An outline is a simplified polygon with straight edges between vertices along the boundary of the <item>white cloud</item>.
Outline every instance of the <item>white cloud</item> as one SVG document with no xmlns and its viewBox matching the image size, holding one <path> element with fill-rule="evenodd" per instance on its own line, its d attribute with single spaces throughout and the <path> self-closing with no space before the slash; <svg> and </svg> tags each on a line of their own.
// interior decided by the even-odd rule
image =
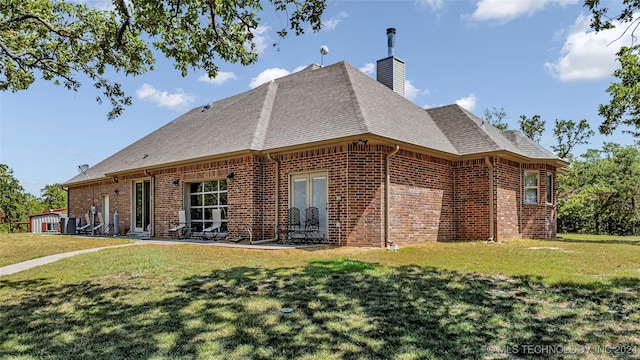
<svg viewBox="0 0 640 360">
<path fill-rule="evenodd" d="M 606 30 L 596 33 L 590 29 L 590 17 L 580 16 L 568 32 L 564 44 L 557 60 L 545 63 L 544 66 L 551 75 L 563 81 L 573 81 L 602 79 L 612 75 L 613 71 L 617 68 L 616 54 L 621 45 L 630 44 L 631 39 L 629 34 L 622 34 L 626 28 L 625 24 L 614 23 L 615 29 Z"/>
<path fill-rule="evenodd" d="M 492 0 L 480 0 L 474 13 L 466 17 L 472 20 L 480 21 L 493 20 L 499 20 L 503 22 L 507 22 L 522 16 L 534 14 L 545 9 L 548 4 L 555 4 L 564 5 L 577 3 L 580 0 Z"/>
<path fill-rule="evenodd" d="M 230 80 L 236 80 L 237 76 L 232 72 L 218 72 L 215 78 L 211 78 L 206 74 L 201 75 L 198 79 L 199 81 L 206 82 L 211 84 L 220 85 Z"/>
<path fill-rule="evenodd" d="M 418 95 L 428 95 L 430 92 L 427 90 L 422 90 L 414 86 L 411 80 L 405 80 L 404 84 L 405 92 L 405 98 L 406 98 L 412 101 L 416 99 Z"/>
<path fill-rule="evenodd" d="M 345 12 L 340 12 L 339 14 L 327 20 L 322 22 L 323 28 L 323 29 L 328 30 L 334 30 L 344 18 L 348 17 L 348 14 Z"/>
<path fill-rule="evenodd" d="M 372 63 L 368 63 L 363 66 L 364 67 L 359 68 L 360 71 L 366 74 L 371 76 L 373 73 L 375 69 L 375 65 Z"/>
<path fill-rule="evenodd" d="M 278 68 L 270 68 L 263 71 L 250 81 L 249 87 L 253 89 L 265 83 L 270 81 L 290 74 L 289 70 Z"/>
<path fill-rule="evenodd" d="M 271 28 L 268 26 L 262 26 L 260 25 L 252 32 L 253 36 L 253 41 L 255 45 L 255 49 L 258 54 L 262 54 L 266 48 L 271 44 L 269 44 L 270 38 L 267 33 Z"/>
<path fill-rule="evenodd" d="M 414 101 L 420 92 L 420 89 L 419 89 L 412 84 L 411 80 L 405 80 L 404 85 L 405 94 L 405 98 Z"/>
<path fill-rule="evenodd" d="M 175 93 L 169 93 L 165 91 L 160 91 L 156 89 L 151 85 L 147 84 L 143 84 L 136 92 L 138 98 L 155 104 L 161 107 L 178 110 L 182 110 L 192 104 L 195 100 L 195 96 L 190 94 L 184 93 L 182 89 L 177 89 Z"/>
<path fill-rule="evenodd" d="M 470 94 L 470 95 L 464 98 L 456 100 L 455 103 L 458 105 L 471 112 L 475 109 L 477 101 L 475 94 Z"/>
</svg>

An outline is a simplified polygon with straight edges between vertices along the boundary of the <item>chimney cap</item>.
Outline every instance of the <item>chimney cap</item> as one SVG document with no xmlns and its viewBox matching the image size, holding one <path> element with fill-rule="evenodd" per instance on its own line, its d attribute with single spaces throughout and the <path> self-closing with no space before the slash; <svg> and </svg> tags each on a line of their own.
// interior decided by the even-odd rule
<svg viewBox="0 0 640 360">
<path fill-rule="evenodd" d="M 394 34 L 396 33 L 396 29 L 394 28 L 387 28 L 386 32 L 388 36 L 388 34 Z"/>
</svg>

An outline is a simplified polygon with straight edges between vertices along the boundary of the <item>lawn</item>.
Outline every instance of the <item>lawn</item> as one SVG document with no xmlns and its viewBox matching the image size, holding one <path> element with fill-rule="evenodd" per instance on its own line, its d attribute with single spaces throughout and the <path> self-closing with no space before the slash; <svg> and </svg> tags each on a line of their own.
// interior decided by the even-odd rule
<svg viewBox="0 0 640 360">
<path fill-rule="evenodd" d="M 119 239 L 96 237 L 67 236 L 51 235 L 36 235 L 28 233 L 0 234 L 0 266 L 3 266 L 59 253 L 104 246 L 118 245 L 126 243 L 131 241 Z"/>
<path fill-rule="evenodd" d="M 593 359 L 640 358 L 640 239 L 568 236 L 558 241 L 519 240 L 503 244 L 481 243 L 430 243 L 401 248 L 397 253 L 378 249 L 330 248 L 311 251 L 299 250 L 265 251 L 186 245 L 152 245 L 111 249 L 70 258 L 0 279 L 0 358 L 41 359 L 73 359 L 430 359 L 536 358 Z M 292 309 L 292 313 L 282 313 L 283 307 Z"/>
</svg>

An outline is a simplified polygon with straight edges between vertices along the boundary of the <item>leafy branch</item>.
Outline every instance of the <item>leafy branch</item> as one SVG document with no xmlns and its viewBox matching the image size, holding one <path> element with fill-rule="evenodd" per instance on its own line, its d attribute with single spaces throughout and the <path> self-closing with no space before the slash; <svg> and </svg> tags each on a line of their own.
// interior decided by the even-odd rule
<svg viewBox="0 0 640 360">
<path fill-rule="evenodd" d="M 260 21 L 259 14 L 265 1 L 253 0 L 228 1 L 218 0 L 156 0 L 140 1 L 112 0 L 113 10 L 99 10 L 79 3 L 62 0 L 3 0 L 0 13 L 0 90 L 18 91 L 27 89 L 38 77 L 77 92 L 81 85 L 79 77 L 84 74 L 102 94 L 95 99 L 101 104 L 103 97 L 108 99 L 112 106 L 107 118 L 112 119 L 122 114 L 124 107 L 131 104 L 131 98 L 124 93 L 120 84 L 109 79 L 105 74 L 108 69 L 134 76 L 152 69 L 155 62 L 152 50 L 157 50 L 174 62 L 174 67 L 185 77 L 190 69 L 203 69 L 211 78 L 217 75 L 219 61 L 249 65 L 256 62 L 258 58 L 254 36 Z M 310 24 L 313 31 L 321 29 L 321 15 L 326 5 L 325 0 L 268 0 L 276 11 L 286 13 L 289 25 L 298 36 L 304 33 L 305 24 Z M 285 38 L 286 31 L 277 33 Z"/>
</svg>

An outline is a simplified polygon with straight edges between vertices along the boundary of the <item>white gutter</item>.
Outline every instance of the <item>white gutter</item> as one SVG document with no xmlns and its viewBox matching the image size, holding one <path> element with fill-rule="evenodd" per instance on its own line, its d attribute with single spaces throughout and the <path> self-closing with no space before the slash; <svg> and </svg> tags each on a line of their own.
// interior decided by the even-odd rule
<svg viewBox="0 0 640 360">
<path fill-rule="evenodd" d="M 489 215 L 490 216 L 489 231 L 490 235 L 488 239 L 490 241 L 494 241 L 494 235 L 495 231 L 494 226 L 494 216 L 495 218 L 494 209 L 494 192 L 493 194 L 494 186 L 494 167 L 489 157 L 487 155 L 484 159 L 489 168 Z"/>
<path fill-rule="evenodd" d="M 389 202 L 390 194 L 390 158 L 398 153 L 400 148 L 398 144 L 396 144 L 394 150 L 385 156 L 385 245 L 384 243 L 385 248 L 389 248 L 393 245 L 393 241 L 390 238 L 390 206 Z"/>
</svg>

